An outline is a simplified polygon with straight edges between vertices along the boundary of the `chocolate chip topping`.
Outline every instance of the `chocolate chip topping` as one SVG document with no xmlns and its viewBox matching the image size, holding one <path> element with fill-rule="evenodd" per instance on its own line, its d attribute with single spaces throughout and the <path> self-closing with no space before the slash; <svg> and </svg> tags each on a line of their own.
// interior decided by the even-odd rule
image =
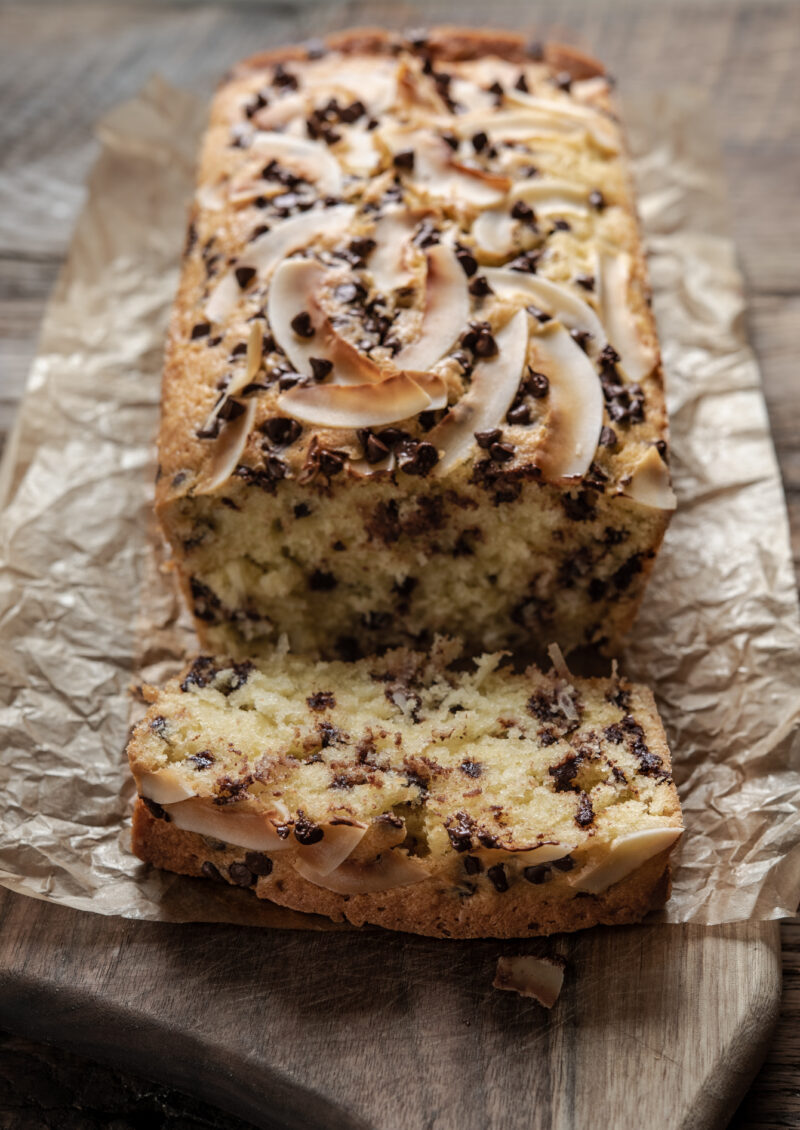
<svg viewBox="0 0 800 1130">
<path fill-rule="evenodd" d="M 468 287 L 469 291 L 473 296 L 480 297 L 484 297 L 493 293 L 491 286 L 485 276 L 476 276 L 471 282 Z"/>
<path fill-rule="evenodd" d="M 618 442 L 617 436 L 613 429 L 607 426 L 603 426 L 600 433 L 599 441 L 599 445 L 609 448 L 614 448 Z"/>
<path fill-rule="evenodd" d="M 519 220 L 529 225 L 536 225 L 536 216 L 532 207 L 524 201 L 518 199 L 514 204 L 511 210 L 511 214 L 512 218 Z"/>
<path fill-rule="evenodd" d="M 474 255 L 466 248 L 457 244 L 455 251 L 456 257 L 467 277 L 472 277 L 476 272 L 478 268 L 478 262 Z"/>
<path fill-rule="evenodd" d="M 294 332 L 299 336 L 305 338 L 310 338 L 314 336 L 315 331 L 310 314 L 306 311 L 300 311 L 291 321 L 291 326 Z"/>
<path fill-rule="evenodd" d="M 475 432 L 474 435 L 479 447 L 485 450 L 489 450 L 491 446 L 501 440 L 502 436 L 502 431 L 498 428 L 485 431 Z"/>
<path fill-rule="evenodd" d="M 198 323 L 193 326 L 190 336 L 191 340 L 195 340 L 209 335 L 211 328 L 210 323 L 206 322 Z"/>
<path fill-rule="evenodd" d="M 394 167 L 400 170 L 409 171 L 413 170 L 415 161 L 415 154 L 413 150 L 405 150 L 396 153 L 393 158 Z"/>
<path fill-rule="evenodd" d="M 413 449 L 401 454 L 398 461 L 400 469 L 407 474 L 424 477 L 428 474 L 439 461 L 439 455 L 437 449 L 429 442 L 423 441 L 416 444 Z"/>
<path fill-rule="evenodd" d="M 298 816 L 295 824 L 294 831 L 295 837 L 300 844 L 307 846 L 321 841 L 324 835 L 324 831 L 322 827 L 308 819 L 302 810 L 298 810 Z"/>
<path fill-rule="evenodd" d="M 296 441 L 302 433 L 302 428 L 298 421 L 285 417 L 274 417 L 264 421 L 260 426 L 260 430 L 268 437 L 271 442 L 279 446 L 286 446 Z"/>
<path fill-rule="evenodd" d="M 249 285 L 255 277 L 256 271 L 254 267 L 240 266 L 235 269 L 234 273 L 239 286 L 243 289 Z"/>
<path fill-rule="evenodd" d="M 472 136 L 471 140 L 474 150 L 479 153 L 485 149 L 488 143 L 488 135 L 483 131 L 479 131 Z"/>
<path fill-rule="evenodd" d="M 498 863 L 487 869 L 487 876 L 495 888 L 498 893 L 505 893 L 509 888 L 509 884 L 506 872 L 505 867 L 502 863 Z"/>
<path fill-rule="evenodd" d="M 372 465 L 377 463 L 385 459 L 390 454 L 390 450 L 386 443 L 373 433 L 367 429 L 359 429 L 357 433 L 357 437 L 362 446 L 366 462 Z"/>
<path fill-rule="evenodd" d="M 606 205 L 605 197 L 599 189 L 593 189 L 589 194 L 588 200 L 590 205 L 598 211 L 603 209 Z"/>
<path fill-rule="evenodd" d="M 331 372 L 333 368 L 333 364 L 330 360 L 322 358 L 317 358 L 311 357 L 309 361 L 312 371 L 313 379 L 319 382 L 323 381 Z"/>
</svg>

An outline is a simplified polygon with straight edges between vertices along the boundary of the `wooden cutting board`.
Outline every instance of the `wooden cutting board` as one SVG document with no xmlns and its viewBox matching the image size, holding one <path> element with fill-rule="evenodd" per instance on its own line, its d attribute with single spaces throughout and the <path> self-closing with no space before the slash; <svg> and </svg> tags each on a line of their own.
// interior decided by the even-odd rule
<svg viewBox="0 0 800 1130">
<path fill-rule="evenodd" d="M 781 985 L 779 923 L 757 923 L 715 928 L 654 926 L 595 930 L 572 937 L 518 942 L 446 942 L 374 931 L 325 932 L 137 922 L 77 912 L 2 891 L 0 895 L 0 1023 L 31 1038 L 52 1042 L 194 1093 L 266 1130 L 582 1130 L 586 1128 L 682 1130 L 724 1127 L 761 1063 L 778 1011 Z M 527 999 L 491 988 L 499 954 L 557 952 L 568 960 L 564 990 L 552 1013 Z"/>
</svg>

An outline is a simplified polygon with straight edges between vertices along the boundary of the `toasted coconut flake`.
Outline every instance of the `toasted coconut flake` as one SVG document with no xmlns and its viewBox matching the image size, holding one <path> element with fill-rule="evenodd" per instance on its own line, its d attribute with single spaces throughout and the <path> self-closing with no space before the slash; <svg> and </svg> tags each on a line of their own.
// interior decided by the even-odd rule
<svg viewBox="0 0 800 1130">
<path fill-rule="evenodd" d="M 487 255 L 502 258 L 510 254 L 514 247 L 514 240 L 515 222 L 507 210 L 489 209 L 482 212 L 472 225 L 472 234 L 478 250 Z"/>
<path fill-rule="evenodd" d="M 296 870 L 305 878 L 316 885 L 340 894 L 368 894 L 414 884 L 428 879 L 428 872 L 423 864 L 411 858 L 404 852 L 396 848 L 381 853 L 376 860 L 367 863 L 345 862 L 328 874 L 321 874 L 305 865 L 301 859 L 295 863 Z"/>
<path fill-rule="evenodd" d="M 211 797 L 196 797 L 165 806 L 166 810 L 177 828 L 212 837 L 223 842 L 258 851 L 281 851 L 291 845 L 279 836 L 272 819 L 283 820 L 282 813 L 277 809 L 272 813 L 265 812 L 246 800 L 220 806 L 214 804 Z"/>
<path fill-rule="evenodd" d="M 447 352 L 466 325 L 470 308 L 466 277 L 452 248 L 444 244 L 437 244 L 427 251 L 427 265 L 425 305 L 420 333 L 417 339 L 401 349 L 393 360 L 399 369 L 424 371 L 429 369 Z"/>
<path fill-rule="evenodd" d="M 592 362 L 561 325 L 550 322 L 542 331 L 533 337 L 534 366 L 548 377 L 550 388 L 547 417 L 536 461 L 548 481 L 584 476 L 588 470 L 597 448 L 603 419 L 603 397 L 601 384 Z"/>
<path fill-rule="evenodd" d="M 355 214 L 355 208 L 350 205 L 341 205 L 328 209 L 303 213 L 280 222 L 253 242 L 236 266 L 253 268 L 261 279 L 266 279 L 279 262 L 295 252 L 307 247 L 320 237 L 332 236 L 346 229 Z M 206 317 L 213 322 L 223 322 L 236 307 L 243 293 L 232 270 L 222 278 L 206 303 L 205 308 Z"/>
<path fill-rule="evenodd" d="M 533 998 L 546 1008 L 551 1009 L 556 1002 L 563 986 L 564 974 L 564 963 L 562 959 L 554 958 L 541 958 L 530 955 L 515 956 L 498 958 L 493 987 L 502 990 L 513 991 L 523 996 Z"/>
<path fill-rule="evenodd" d="M 550 178 L 539 178 L 515 184 L 508 197 L 512 201 L 521 200 L 531 204 L 539 215 L 569 212 L 589 214 L 588 189 L 569 181 Z"/>
<path fill-rule="evenodd" d="M 300 844 L 297 848 L 299 856 L 297 868 L 304 867 L 319 876 L 325 876 L 343 863 L 362 840 L 368 828 L 367 824 L 354 821 L 345 823 L 327 823 L 323 825 L 323 838 L 316 843 L 305 845 Z"/>
<path fill-rule="evenodd" d="M 593 353 L 599 351 L 606 342 L 606 333 L 600 320 L 590 306 L 567 287 L 537 275 L 533 275 L 504 268 L 490 268 L 484 273 L 496 295 L 500 298 L 525 304 L 533 301 L 539 307 L 549 313 L 569 329 L 574 329 L 591 334 L 590 346 Z"/>
<path fill-rule="evenodd" d="M 253 381 L 257 375 L 261 366 L 264 328 L 262 320 L 258 319 L 251 324 L 247 347 L 246 362 L 245 366 L 230 382 L 225 391 L 225 397 L 236 396 L 245 386 Z M 216 415 L 216 407 L 213 415 Z M 208 420 L 206 427 L 210 424 Z"/>
<path fill-rule="evenodd" d="M 629 254 L 609 249 L 600 255 L 600 266 L 603 318 L 609 342 L 620 355 L 620 366 L 630 381 L 638 382 L 651 373 L 657 361 L 656 351 L 644 342 L 636 324 L 629 300 L 632 262 Z"/>
<path fill-rule="evenodd" d="M 414 218 L 404 207 L 388 208 L 376 223 L 372 235 L 376 243 L 375 249 L 368 258 L 367 265 L 376 291 L 387 295 L 396 289 L 409 283 L 411 275 L 411 259 L 415 253 L 421 258 L 421 254 L 410 242 L 417 223 Z"/>
<path fill-rule="evenodd" d="M 415 155 L 414 171 L 409 180 L 419 194 L 433 201 L 459 204 L 466 207 L 483 208 L 498 204 L 506 195 L 511 185 L 510 179 L 502 175 L 490 173 L 483 169 L 465 165 L 455 160 L 453 150 L 438 136 L 426 131 L 390 130 L 386 129 L 382 131 L 383 142 L 394 152 L 411 148 Z"/>
<path fill-rule="evenodd" d="M 341 163 L 347 171 L 356 175 L 365 177 L 370 175 L 375 169 L 379 162 L 379 154 L 374 142 L 373 133 L 365 128 L 350 127 L 344 135 L 345 148 L 340 156 Z"/>
<path fill-rule="evenodd" d="M 339 164 L 324 142 L 304 139 L 286 133 L 256 132 L 250 149 L 267 159 L 275 159 L 284 167 L 316 184 L 321 195 L 340 196 L 342 189 L 342 172 Z"/>
<path fill-rule="evenodd" d="M 682 833 L 682 828 L 674 827 L 649 828 L 623 835 L 614 840 L 605 859 L 589 870 L 581 872 L 569 880 L 578 889 L 594 894 L 600 894 L 635 871 L 650 859 L 670 848 Z"/>
<path fill-rule="evenodd" d="M 268 316 L 272 334 L 297 371 L 310 377 L 313 373 L 311 358 L 330 360 L 333 365 L 332 382 L 343 385 L 359 385 L 380 381 L 383 375 L 378 366 L 337 333 L 319 304 L 319 295 L 330 272 L 315 260 L 305 259 L 288 259 L 277 268 L 271 281 L 268 300 Z M 308 314 L 314 334 L 307 338 L 297 336 L 292 327 L 292 320 L 301 312 Z"/>
<path fill-rule="evenodd" d="M 402 372 L 381 382 L 359 385 L 322 385 L 292 388 L 279 397 L 278 405 L 281 410 L 301 421 L 319 426 L 349 429 L 385 425 L 407 419 L 433 407 L 434 400 L 409 374 Z"/>
<path fill-rule="evenodd" d="M 594 107 L 571 100 L 551 99 L 528 94 L 512 89 L 505 94 L 508 102 L 524 108 L 533 118 L 553 125 L 556 129 L 569 132 L 577 130 L 585 130 L 599 147 L 609 153 L 618 153 L 620 146 L 618 133 L 613 123 L 606 115 Z"/>
<path fill-rule="evenodd" d="M 229 479 L 239 462 L 255 420 L 256 402 L 253 398 L 247 400 L 244 412 L 233 420 L 225 421 L 216 440 L 207 472 L 196 488 L 195 494 L 207 494 L 212 493 Z"/>
<path fill-rule="evenodd" d="M 547 646 L 547 651 L 553 665 L 553 667 L 559 677 L 567 682 L 571 681 L 572 677 L 563 654 L 559 646 L 556 642 L 552 642 Z"/>
<path fill-rule="evenodd" d="M 470 388 L 426 438 L 443 453 L 433 473 L 442 476 L 469 457 L 476 449 L 475 432 L 489 430 L 500 426 L 518 390 L 528 349 L 528 319 L 525 311 L 519 311 L 504 328 L 495 335 L 497 354 L 493 357 L 479 362 L 474 368 Z"/>
<path fill-rule="evenodd" d="M 655 447 L 650 447 L 636 467 L 622 492 L 626 496 L 646 506 L 665 511 L 676 510 L 677 500 L 671 486 L 669 471 Z"/>
<path fill-rule="evenodd" d="M 146 771 L 135 775 L 138 794 L 160 804 L 165 805 L 184 800 L 195 795 L 194 790 L 187 786 L 182 777 L 172 767 L 156 771 Z"/>
<path fill-rule="evenodd" d="M 574 850 L 575 846 L 552 841 L 548 842 L 516 845 L 512 843 L 500 843 L 496 848 L 487 848 L 481 847 L 474 849 L 473 853 L 487 860 L 495 860 L 503 855 L 512 854 L 517 862 L 521 865 L 540 865 L 564 858 Z"/>
</svg>

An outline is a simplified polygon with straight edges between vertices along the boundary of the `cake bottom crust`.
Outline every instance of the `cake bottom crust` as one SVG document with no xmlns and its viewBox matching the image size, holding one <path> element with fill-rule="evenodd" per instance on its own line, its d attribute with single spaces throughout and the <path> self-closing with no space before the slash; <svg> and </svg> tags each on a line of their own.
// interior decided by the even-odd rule
<svg viewBox="0 0 800 1130">
<path fill-rule="evenodd" d="M 506 892 L 470 892 L 444 884 L 434 877 L 423 882 L 376 893 L 349 896 L 334 893 L 304 880 L 278 854 L 273 857 L 271 874 L 261 877 L 248 869 L 246 849 L 207 839 L 154 816 L 140 798 L 133 812 L 132 849 L 140 859 L 163 869 L 186 875 L 218 879 L 233 885 L 251 887 L 257 896 L 293 910 L 321 915 L 356 926 L 377 925 L 388 929 L 444 938 L 520 938 L 575 931 L 597 925 L 625 925 L 639 922 L 650 911 L 664 905 L 670 893 L 669 851 L 659 854 L 599 896 L 573 891 L 559 884 L 557 891 L 548 891 L 549 884 L 518 883 Z"/>
</svg>

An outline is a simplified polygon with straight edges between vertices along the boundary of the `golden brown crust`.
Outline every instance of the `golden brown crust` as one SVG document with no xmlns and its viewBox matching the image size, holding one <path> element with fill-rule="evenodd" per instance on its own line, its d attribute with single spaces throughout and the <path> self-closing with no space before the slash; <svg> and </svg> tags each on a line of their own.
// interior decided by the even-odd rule
<svg viewBox="0 0 800 1130">
<path fill-rule="evenodd" d="M 315 886 L 278 861 L 269 877 L 254 877 L 253 890 L 258 897 L 301 912 L 315 913 L 356 926 L 369 925 L 441 938 L 532 937 L 579 930 L 598 925 L 620 925 L 636 923 L 667 900 L 670 887 L 668 853 L 664 851 L 601 895 L 583 894 L 568 901 L 551 898 L 546 888 L 522 883 L 503 895 L 483 897 L 481 906 L 471 905 L 467 916 L 461 899 L 430 881 L 394 891 L 370 895 L 342 896 Z M 143 861 L 183 875 L 218 879 L 237 886 L 243 883 L 230 875 L 231 863 L 247 868 L 245 850 L 220 843 L 211 846 L 205 837 L 182 830 L 153 816 L 140 798 L 133 812 L 132 850 Z"/>
</svg>

